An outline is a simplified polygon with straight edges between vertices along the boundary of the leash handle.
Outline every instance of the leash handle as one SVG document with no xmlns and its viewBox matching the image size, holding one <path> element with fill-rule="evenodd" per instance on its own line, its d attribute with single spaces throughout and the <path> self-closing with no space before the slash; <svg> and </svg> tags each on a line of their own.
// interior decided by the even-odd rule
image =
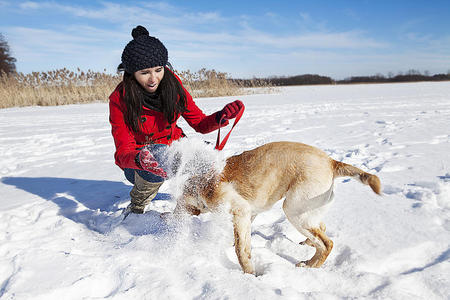
<svg viewBox="0 0 450 300">
<path fill-rule="evenodd" d="M 224 147 L 232 131 L 241 118 L 244 112 L 245 107 L 243 105 L 236 117 L 233 125 L 228 133 L 225 137 L 221 143 L 220 140 L 220 128 L 219 126 L 216 144 L 215 149 L 221 151 Z M 225 115 L 222 115 L 221 120 L 220 118 L 219 124 L 222 124 L 222 120 L 224 119 Z"/>
</svg>

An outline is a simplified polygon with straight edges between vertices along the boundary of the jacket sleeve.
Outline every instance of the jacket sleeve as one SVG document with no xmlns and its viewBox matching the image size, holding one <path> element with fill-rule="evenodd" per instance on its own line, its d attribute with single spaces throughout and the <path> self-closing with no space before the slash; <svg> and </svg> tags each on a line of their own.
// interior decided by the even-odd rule
<svg viewBox="0 0 450 300">
<path fill-rule="evenodd" d="M 211 132 L 221 127 L 228 125 L 229 121 L 223 122 L 220 126 L 216 120 L 216 116 L 217 112 L 210 115 L 206 116 L 194 102 L 192 97 L 187 90 L 183 87 L 186 97 L 187 107 L 187 111 L 182 114 L 183 117 L 187 122 L 194 130 L 203 134 Z"/>
<path fill-rule="evenodd" d="M 110 100 L 109 106 L 110 112 L 109 120 L 112 127 L 112 133 L 114 140 L 116 151 L 114 155 L 116 164 L 122 169 L 127 168 L 137 169 L 141 169 L 136 163 L 135 159 L 139 151 L 133 134 L 128 127 L 125 122 L 124 118 L 123 111 L 120 106 L 119 101 L 112 101 L 111 97 L 118 96 L 117 95 L 111 95 Z"/>
</svg>

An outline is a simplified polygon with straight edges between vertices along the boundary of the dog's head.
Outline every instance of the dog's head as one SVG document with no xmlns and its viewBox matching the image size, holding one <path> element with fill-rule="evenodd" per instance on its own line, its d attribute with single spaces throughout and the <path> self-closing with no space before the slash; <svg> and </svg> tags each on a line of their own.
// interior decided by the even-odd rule
<svg viewBox="0 0 450 300">
<path fill-rule="evenodd" d="M 182 204 L 189 213 L 196 215 L 207 212 L 214 208 L 214 203 L 213 199 L 219 182 L 219 177 L 217 173 L 212 170 L 204 174 L 191 176 L 186 182 L 183 191 L 182 200 Z"/>
</svg>

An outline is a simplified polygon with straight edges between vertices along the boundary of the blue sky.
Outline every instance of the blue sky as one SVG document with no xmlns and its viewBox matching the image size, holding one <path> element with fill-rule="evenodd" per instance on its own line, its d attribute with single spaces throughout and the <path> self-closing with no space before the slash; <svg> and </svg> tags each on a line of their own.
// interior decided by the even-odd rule
<svg viewBox="0 0 450 300">
<path fill-rule="evenodd" d="M 274 1 L 234 1 L 126 1 L 16 1 L 0 0 L 0 31 L 9 43 L 13 55 L 17 60 L 16 66 L 19 72 L 44 71 L 65 67 L 74 70 L 78 67 L 87 70 L 114 72 L 120 61 L 121 52 L 131 37 L 130 33 L 133 27 L 140 24 L 146 26 L 151 35 L 158 37 L 168 48 L 170 61 L 177 70 L 208 68 L 229 73 L 232 77 L 277 76 L 311 73 L 324 75 L 339 79 L 349 76 L 383 74 L 403 72 L 413 69 L 435 73 L 447 73 L 450 69 L 450 1 L 379 0 L 341 1 Z"/>
</svg>

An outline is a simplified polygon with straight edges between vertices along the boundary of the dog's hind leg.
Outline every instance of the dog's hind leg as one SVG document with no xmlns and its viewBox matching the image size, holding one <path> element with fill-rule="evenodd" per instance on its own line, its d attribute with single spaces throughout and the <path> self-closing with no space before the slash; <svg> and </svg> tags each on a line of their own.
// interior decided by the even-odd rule
<svg viewBox="0 0 450 300">
<path fill-rule="evenodd" d="M 314 245 L 307 237 L 307 239 L 299 243 L 301 245 L 307 245 L 313 247 L 314 247 Z M 320 227 L 319 227 L 322 232 L 326 232 L 326 225 L 322 222 L 320 222 Z"/>
<path fill-rule="evenodd" d="M 333 243 L 327 236 L 324 231 L 326 229 L 324 224 L 320 222 L 320 226 L 309 228 L 305 226 L 305 218 L 307 218 L 293 212 L 289 210 L 288 206 L 285 201 L 283 208 L 287 217 L 290 222 L 300 233 L 304 235 L 307 239 L 300 244 L 305 244 L 313 247 L 317 250 L 314 255 L 310 260 L 300 262 L 295 266 L 300 267 L 319 267 L 323 264 L 330 253 L 333 247 Z"/>
<path fill-rule="evenodd" d="M 331 239 L 329 239 L 327 235 L 319 228 L 313 228 L 306 230 L 315 237 L 315 239 L 308 238 L 307 240 L 309 243 L 307 244 L 316 248 L 316 252 L 314 256 L 310 260 L 306 261 L 299 262 L 296 266 L 301 267 L 320 267 L 324 263 L 331 251 L 333 247 L 333 243 Z"/>
</svg>

